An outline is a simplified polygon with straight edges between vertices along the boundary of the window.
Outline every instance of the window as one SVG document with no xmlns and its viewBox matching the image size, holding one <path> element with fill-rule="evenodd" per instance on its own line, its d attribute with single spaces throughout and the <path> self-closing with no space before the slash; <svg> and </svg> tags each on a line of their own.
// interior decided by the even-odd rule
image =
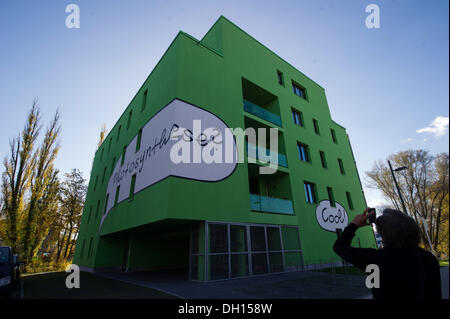
<svg viewBox="0 0 450 319">
<path fill-rule="evenodd" d="M 328 199 L 329 197 L 330 205 L 333 207 L 337 206 L 335 204 L 335 202 L 332 188 L 331 187 L 327 187 Z"/>
<path fill-rule="evenodd" d="M 107 210 L 108 203 L 109 199 L 109 194 L 107 194 L 105 201 L 104 209 L 103 214 L 104 215 L 106 214 Z M 99 202 L 100 204 L 100 201 Z"/>
<path fill-rule="evenodd" d="M 309 152 L 308 146 L 304 144 L 298 143 L 297 142 L 299 157 L 301 161 L 309 162 L 310 161 Z"/>
<path fill-rule="evenodd" d="M 104 148 L 102 148 L 100 157 L 100 161 L 102 161 L 104 152 Z"/>
<path fill-rule="evenodd" d="M 319 151 L 322 165 L 323 168 L 327 168 L 327 165 L 325 155 L 323 151 Z"/>
<path fill-rule="evenodd" d="M 127 146 L 128 145 L 124 145 L 121 158 L 121 167 L 123 164 L 125 159 Z"/>
<path fill-rule="evenodd" d="M 139 151 L 141 145 L 142 133 L 142 128 L 141 128 L 138 133 L 136 144 L 136 148 L 135 152 Z"/>
<path fill-rule="evenodd" d="M 300 126 L 303 126 L 303 117 L 302 112 L 298 111 L 294 109 L 291 109 L 294 123 Z"/>
<path fill-rule="evenodd" d="M 114 205 L 117 205 L 119 197 L 120 190 L 120 186 L 121 185 L 117 186 L 115 194 Z"/>
<path fill-rule="evenodd" d="M 338 162 L 341 174 L 344 175 L 345 173 L 343 162 L 339 157 Z"/>
<path fill-rule="evenodd" d="M 95 191 L 97 186 L 98 180 L 98 175 L 97 175 L 95 180 L 94 187 L 94 191 Z"/>
<path fill-rule="evenodd" d="M 346 192 L 346 194 L 348 205 L 350 210 L 353 210 L 354 208 L 353 203 L 351 198 L 351 194 L 348 192 Z"/>
<path fill-rule="evenodd" d="M 228 279 L 277 272 L 301 270 L 303 265 L 302 254 L 298 227 L 284 226 L 239 224 L 241 225 L 218 223 L 207 223 L 208 236 L 207 244 L 206 254 L 199 251 L 199 245 L 204 246 L 205 242 L 201 242 L 198 229 L 194 228 L 191 237 L 191 242 L 200 244 L 191 245 L 191 255 L 190 278 L 201 279 L 198 273 L 199 267 L 206 266 L 206 259 L 208 267 L 204 279 L 209 280 Z"/>
<path fill-rule="evenodd" d="M 111 148 L 112 140 L 112 136 L 109 141 L 108 148 L 108 155 L 109 153 Z"/>
<path fill-rule="evenodd" d="M 145 109 L 147 102 L 148 89 L 147 88 L 144 92 L 143 97 L 141 108 L 141 112 Z"/>
<path fill-rule="evenodd" d="M 118 129 L 118 133 L 116 143 L 119 141 L 121 132 L 121 124 Z"/>
<path fill-rule="evenodd" d="M 306 99 L 306 93 L 305 89 L 296 83 L 294 82 L 292 82 L 293 92 L 300 97 L 304 99 Z"/>
<path fill-rule="evenodd" d="M 305 193 L 307 202 L 312 204 L 316 203 L 316 199 L 315 186 L 313 183 L 305 182 L 304 183 Z"/>
<path fill-rule="evenodd" d="M 111 175 L 113 173 L 115 161 L 117 159 L 114 157 L 112 161 L 111 171 Z"/>
<path fill-rule="evenodd" d="M 132 111 L 131 109 L 128 116 L 127 129 L 128 130 L 130 128 L 132 116 Z"/>
<path fill-rule="evenodd" d="M 104 183 L 106 172 L 107 167 L 105 166 L 103 171 L 102 178 L 102 185 Z"/>
<path fill-rule="evenodd" d="M 277 70 L 278 82 L 280 85 L 284 86 L 284 84 L 283 73 L 281 71 Z"/>
<path fill-rule="evenodd" d="M 334 129 L 331 129 L 331 134 L 333 142 L 337 144 L 337 140 L 336 135 Z"/>
<path fill-rule="evenodd" d="M 96 213 L 95 218 L 97 219 L 100 206 L 100 200 L 98 200 L 96 209 Z"/>
<path fill-rule="evenodd" d="M 130 189 L 129 198 L 132 199 L 134 198 L 135 184 L 136 178 L 136 174 L 134 174 L 131 179 Z"/>
<path fill-rule="evenodd" d="M 318 121 L 315 119 L 313 119 L 313 123 L 315 132 L 317 135 L 320 135 L 319 127 L 318 125 Z"/>
<path fill-rule="evenodd" d="M 93 239 L 91 236 L 90 241 L 88 253 L 88 258 L 90 258 L 92 253 L 92 247 Z"/>
<path fill-rule="evenodd" d="M 92 208 L 93 210 L 92 204 L 89 209 L 88 220 L 87 222 L 89 223 L 91 218 L 92 212 Z"/>
</svg>

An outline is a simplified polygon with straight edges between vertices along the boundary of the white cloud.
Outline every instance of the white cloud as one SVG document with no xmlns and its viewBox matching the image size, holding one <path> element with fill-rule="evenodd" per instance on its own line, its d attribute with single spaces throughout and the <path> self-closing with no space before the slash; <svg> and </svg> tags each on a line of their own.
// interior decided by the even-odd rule
<svg viewBox="0 0 450 319">
<path fill-rule="evenodd" d="M 420 134 L 423 133 L 429 133 L 433 134 L 435 138 L 438 138 L 444 135 L 448 129 L 449 123 L 449 117 L 439 116 L 437 116 L 429 126 L 416 130 L 416 132 Z"/>
</svg>

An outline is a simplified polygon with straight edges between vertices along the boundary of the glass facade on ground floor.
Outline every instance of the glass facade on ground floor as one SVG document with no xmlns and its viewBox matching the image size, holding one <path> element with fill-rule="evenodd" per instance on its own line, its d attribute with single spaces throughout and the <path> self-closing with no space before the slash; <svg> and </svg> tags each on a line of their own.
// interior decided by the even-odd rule
<svg viewBox="0 0 450 319">
<path fill-rule="evenodd" d="M 190 250 L 189 280 L 207 281 L 222 280 L 274 273 L 303 270 L 303 261 L 298 226 L 258 224 L 233 223 L 206 221 L 193 225 L 191 229 Z"/>
</svg>

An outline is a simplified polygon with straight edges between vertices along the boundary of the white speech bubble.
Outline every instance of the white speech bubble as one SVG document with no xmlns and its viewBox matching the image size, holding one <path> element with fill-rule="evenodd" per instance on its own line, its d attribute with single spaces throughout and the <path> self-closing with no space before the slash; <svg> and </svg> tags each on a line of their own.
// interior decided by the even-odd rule
<svg viewBox="0 0 450 319">
<path fill-rule="evenodd" d="M 335 202 L 335 207 L 331 206 L 330 201 L 326 200 L 322 200 L 316 208 L 316 218 L 320 226 L 324 229 L 331 232 L 336 232 L 336 229 L 344 229 L 348 224 L 348 215 L 344 208 L 339 203 Z"/>
<path fill-rule="evenodd" d="M 170 176 L 208 182 L 214 182 L 222 180 L 231 175 L 235 169 L 238 161 L 236 142 L 231 129 L 219 118 L 213 114 L 198 107 L 175 98 L 146 123 L 142 130 L 140 149 L 136 152 L 137 135 L 127 147 L 123 163 L 122 156 L 118 159 L 112 174 L 108 182 L 106 208 L 102 217 L 99 229 L 100 230 L 105 220 L 115 203 L 116 190 L 120 185 L 117 204 L 129 198 L 132 176 L 136 174 L 134 194 Z M 183 157 L 187 162 L 174 162 L 171 156 L 171 149 L 184 143 L 190 151 L 188 155 Z M 208 147 L 219 153 L 221 160 L 212 162 L 203 160 L 201 153 Z M 213 139 L 220 133 L 221 139 Z"/>
</svg>

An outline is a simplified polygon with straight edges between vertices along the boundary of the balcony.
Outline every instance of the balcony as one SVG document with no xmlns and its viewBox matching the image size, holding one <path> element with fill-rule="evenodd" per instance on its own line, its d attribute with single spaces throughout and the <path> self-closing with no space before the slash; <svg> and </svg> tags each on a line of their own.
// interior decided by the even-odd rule
<svg viewBox="0 0 450 319">
<path fill-rule="evenodd" d="M 252 211 L 265 212 L 283 214 L 294 215 L 293 205 L 291 200 L 281 199 L 280 198 L 268 197 L 256 194 L 250 194 L 250 206 Z"/>
<path fill-rule="evenodd" d="M 278 165 L 286 167 L 288 167 L 287 162 L 286 155 L 274 152 L 269 152 L 264 148 L 259 148 L 263 151 L 264 157 L 264 158 L 259 159 L 258 147 L 255 145 L 250 143 L 246 143 L 247 147 L 247 154 L 248 156 L 259 160 L 264 162 L 269 160 L 273 156 L 271 155 L 276 156 L 278 155 Z M 253 155 L 254 153 L 254 156 L 250 156 Z"/>
<path fill-rule="evenodd" d="M 244 110 L 249 113 L 258 117 L 274 124 L 280 127 L 282 126 L 281 123 L 281 117 L 269 111 L 262 107 L 255 104 L 244 99 L 243 101 L 244 103 Z"/>
</svg>

